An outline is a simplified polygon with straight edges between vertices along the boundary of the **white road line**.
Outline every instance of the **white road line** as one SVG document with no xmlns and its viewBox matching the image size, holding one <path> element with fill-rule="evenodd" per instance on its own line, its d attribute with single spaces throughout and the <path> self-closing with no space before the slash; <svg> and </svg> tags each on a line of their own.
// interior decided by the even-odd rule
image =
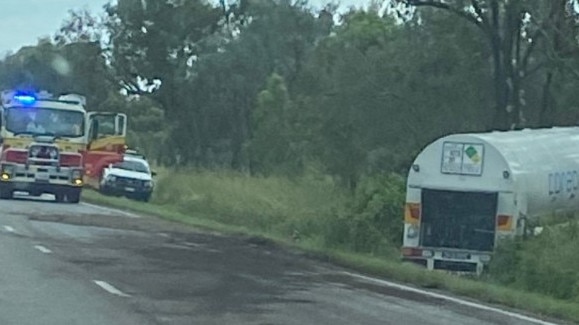
<svg viewBox="0 0 579 325">
<path fill-rule="evenodd" d="M 123 297 L 130 297 L 130 295 L 124 293 L 108 283 L 104 281 L 93 280 L 94 283 L 103 289 L 111 294 Z"/>
<path fill-rule="evenodd" d="M 499 314 L 514 318 L 520 320 L 541 325 L 558 325 L 558 324 L 523 315 L 521 314 L 489 306 L 444 295 L 403 285 L 358 274 L 347 272 L 343 272 L 343 274 L 356 278 L 375 283 L 381 285 L 409 292 L 411 292 L 426 296 L 451 302 L 460 305 L 482 310 Z"/>
<path fill-rule="evenodd" d="M 183 245 L 175 244 L 166 243 L 161 245 L 164 247 L 178 249 L 190 250 L 194 250 L 194 248 L 189 246 L 187 246 Z"/>
<path fill-rule="evenodd" d="M 49 249 L 41 245 L 35 245 L 34 248 L 35 248 L 41 252 L 47 254 L 49 254 L 53 252 Z"/>
<path fill-rule="evenodd" d="M 182 244 L 187 246 L 199 248 L 205 246 L 204 244 L 200 244 L 191 242 L 182 242 L 184 243 Z"/>
<path fill-rule="evenodd" d="M 13 233 L 15 233 L 15 229 L 13 227 L 9 226 L 6 226 L 5 224 L 4 229 L 7 231 Z"/>
<path fill-rule="evenodd" d="M 112 213 L 121 214 L 130 218 L 140 218 L 142 217 L 136 214 L 124 211 L 117 209 L 110 208 L 92 204 L 83 202 L 81 202 L 82 205 L 103 211 L 105 211 L 109 213 Z"/>
</svg>

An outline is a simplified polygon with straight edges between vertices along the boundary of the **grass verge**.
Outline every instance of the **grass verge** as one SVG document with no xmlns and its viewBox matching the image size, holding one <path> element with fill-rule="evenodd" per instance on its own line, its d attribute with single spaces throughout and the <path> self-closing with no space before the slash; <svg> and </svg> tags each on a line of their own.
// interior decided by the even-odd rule
<svg viewBox="0 0 579 325">
<path fill-rule="evenodd" d="M 237 179 L 222 175 L 216 178 L 206 173 L 196 176 L 194 188 L 172 179 L 171 195 L 163 190 L 153 203 L 146 204 L 121 198 L 107 197 L 90 190 L 82 191 L 84 201 L 153 216 L 190 225 L 202 229 L 233 235 L 246 235 L 267 238 L 287 247 L 298 248 L 319 259 L 369 275 L 383 277 L 396 282 L 410 284 L 419 287 L 442 291 L 483 302 L 513 308 L 531 313 L 535 315 L 579 322 L 579 307 L 577 303 L 555 299 L 547 296 L 509 288 L 481 281 L 457 277 L 437 272 L 430 272 L 415 266 L 402 263 L 393 258 L 381 257 L 350 252 L 344 249 L 332 248 L 318 238 L 311 237 L 296 243 L 287 232 L 295 226 L 300 226 L 301 219 L 292 218 L 292 214 L 301 214 L 304 218 L 331 213 L 332 211 L 320 210 L 320 204 L 332 202 L 343 197 L 341 193 L 330 194 L 328 188 L 313 188 L 308 186 L 309 193 L 305 195 L 299 191 L 299 184 L 276 181 L 271 181 L 263 186 L 263 180 Z M 275 219 L 284 220 L 281 226 L 264 221 L 269 214 Z M 276 187 L 283 187 L 283 196 L 276 191 Z M 320 225 L 309 225 L 315 230 Z M 219 205 L 215 202 L 227 202 Z"/>
</svg>

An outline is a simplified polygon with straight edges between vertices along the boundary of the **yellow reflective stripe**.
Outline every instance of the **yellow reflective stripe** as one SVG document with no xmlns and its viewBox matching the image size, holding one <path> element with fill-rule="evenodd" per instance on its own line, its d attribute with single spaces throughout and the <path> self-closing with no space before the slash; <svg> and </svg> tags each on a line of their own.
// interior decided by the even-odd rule
<svg viewBox="0 0 579 325">
<path fill-rule="evenodd" d="M 107 137 L 99 139 L 96 140 L 91 143 L 90 149 L 91 151 L 96 150 L 106 150 L 108 145 L 109 146 L 117 145 L 121 145 L 125 144 L 126 140 L 124 136 L 110 136 L 112 137 Z"/>
<path fill-rule="evenodd" d="M 56 143 L 61 151 L 70 152 L 77 152 L 85 149 L 86 144 L 82 142 L 73 142 L 61 140 L 56 140 L 55 144 Z M 4 144 L 13 148 L 24 149 L 34 141 L 30 138 L 4 138 Z"/>
</svg>

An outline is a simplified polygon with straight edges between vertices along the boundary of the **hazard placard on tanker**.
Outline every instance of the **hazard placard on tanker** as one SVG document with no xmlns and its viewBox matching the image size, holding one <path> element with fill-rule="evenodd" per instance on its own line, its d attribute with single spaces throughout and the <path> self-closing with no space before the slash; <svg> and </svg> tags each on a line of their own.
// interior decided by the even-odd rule
<svg viewBox="0 0 579 325">
<path fill-rule="evenodd" d="M 441 172 L 449 174 L 480 175 L 482 174 L 482 170 L 484 158 L 484 144 L 449 142 L 444 142 L 443 147 Z"/>
</svg>

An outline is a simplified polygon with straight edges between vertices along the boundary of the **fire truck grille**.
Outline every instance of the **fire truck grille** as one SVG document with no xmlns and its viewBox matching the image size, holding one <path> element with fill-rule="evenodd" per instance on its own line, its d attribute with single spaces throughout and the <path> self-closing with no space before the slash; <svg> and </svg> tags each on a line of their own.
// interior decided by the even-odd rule
<svg viewBox="0 0 579 325">
<path fill-rule="evenodd" d="M 59 159 L 59 151 L 56 146 L 46 145 L 31 145 L 28 151 L 28 163 L 32 165 L 38 165 L 45 166 L 58 165 Z"/>
</svg>

